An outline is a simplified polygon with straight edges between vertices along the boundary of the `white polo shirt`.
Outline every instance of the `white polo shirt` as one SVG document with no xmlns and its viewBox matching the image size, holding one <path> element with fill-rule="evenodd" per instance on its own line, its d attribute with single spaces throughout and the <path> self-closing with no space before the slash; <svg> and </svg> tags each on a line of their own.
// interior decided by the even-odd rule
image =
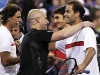
<svg viewBox="0 0 100 75">
<path fill-rule="evenodd" d="M 61 45 L 58 41 L 58 44 L 56 41 L 56 48 L 57 48 L 63 51 L 64 52 L 66 52 L 67 57 L 74 58 L 78 61 L 77 62 L 78 65 L 82 63 L 86 55 L 86 49 L 90 47 L 93 47 L 94 48 L 96 53 L 93 58 L 89 64 L 86 68 L 85 70 L 90 70 L 90 74 L 84 74 L 86 73 L 80 74 L 76 74 L 79 75 L 99 75 L 99 71 L 97 59 L 97 48 L 96 43 L 97 45 L 96 41 L 96 37 L 93 31 L 90 27 L 86 27 L 81 30 L 77 32 L 77 33 L 70 37 L 66 39 L 66 43 L 65 44 L 66 44 L 65 49 L 66 47 L 66 51 L 64 48 L 61 48 L 62 43 L 64 44 L 64 42 L 61 43 Z"/>
<path fill-rule="evenodd" d="M 5 26 L 1 25 L 0 28 L 0 52 L 4 52 L 5 51 L 10 52 L 10 56 L 8 57 L 17 57 L 16 52 L 16 46 L 10 32 Z M 16 65 L 8 66 L 4 67 L 1 62 L 1 56 L 0 59 L 0 75 L 15 75 L 16 73 Z"/>
</svg>

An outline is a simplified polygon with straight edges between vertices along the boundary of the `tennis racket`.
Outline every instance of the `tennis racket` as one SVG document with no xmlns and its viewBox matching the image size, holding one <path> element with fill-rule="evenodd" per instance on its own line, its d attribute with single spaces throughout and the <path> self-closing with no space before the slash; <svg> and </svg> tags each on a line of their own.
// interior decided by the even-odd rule
<svg viewBox="0 0 100 75">
<path fill-rule="evenodd" d="M 53 66 L 45 72 L 48 73 L 53 69 L 56 68 L 56 75 L 73 75 L 75 71 L 76 68 L 78 68 L 76 59 L 74 58 L 69 58 L 65 59 L 58 67 Z M 85 70 L 84 73 L 89 74 L 90 72 L 90 70 Z"/>
</svg>

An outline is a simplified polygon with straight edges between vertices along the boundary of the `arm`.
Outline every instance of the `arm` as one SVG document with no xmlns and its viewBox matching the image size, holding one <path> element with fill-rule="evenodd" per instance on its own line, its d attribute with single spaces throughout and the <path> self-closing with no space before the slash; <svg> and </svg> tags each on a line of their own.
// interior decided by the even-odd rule
<svg viewBox="0 0 100 75">
<path fill-rule="evenodd" d="M 95 52 L 94 48 L 91 47 L 87 49 L 87 53 L 85 58 L 82 64 L 86 67 L 87 66 L 88 66 L 96 52 Z"/>
<path fill-rule="evenodd" d="M 13 57 L 16 56 L 16 46 L 13 40 L 14 39 L 11 39 L 10 35 L 6 33 L 4 34 L 6 35 L 1 34 L 0 37 L 1 41 L 0 39 L 0 52 L 1 62 L 3 66 L 8 66 L 17 64 L 20 60 L 20 57 Z M 11 40 L 12 40 L 12 41 L 11 42 Z"/>
<path fill-rule="evenodd" d="M 60 58 L 55 57 L 53 53 L 49 53 L 48 56 L 48 63 L 49 65 L 53 65 L 57 66 L 58 65 L 65 60 Z"/>
<path fill-rule="evenodd" d="M 0 53 L 2 65 L 5 66 L 15 65 L 15 64 L 19 63 L 20 59 L 20 57 L 19 56 L 14 58 L 15 57 L 10 57 L 10 52 L 2 52 Z"/>
<path fill-rule="evenodd" d="M 48 50 L 57 50 L 55 46 L 55 42 L 50 42 L 48 48 Z"/>
<path fill-rule="evenodd" d="M 59 31 L 53 33 L 51 40 L 51 41 L 55 41 L 60 40 L 67 38 L 71 36 L 84 27 L 91 26 L 91 27 L 95 27 L 95 25 L 93 23 L 89 22 L 85 21 L 87 22 L 82 22 L 78 24 L 65 28 Z"/>
<path fill-rule="evenodd" d="M 88 66 L 92 59 L 95 54 L 95 52 L 94 48 L 91 47 L 87 49 L 87 53 L 85 58 L 83 62 L 83 63 L 78 66 L 78 70 L 75 72 L 76 74 L 83 73 L 83 72 L 87 66 Z"/>
<path fill-rule="evenodd" d="M 91 61 L 92 61 L 93 58 L 94 57 L 94 59 L 96 59 L 94 56 L 96 56 L 96 53 L 97 53 L 96 37 L 94 31 L 89 27 L 83 29 L 81 34 L 83 34 L 84 37 L 83 38 L 84 38 L 84 47 L 83 47 L 83 52 L 85 52 L 85 58 L 83 59 L 83 62 L 80 65 L 78 65 L 79 68 L 78 68 L 78 70 L 76 71 L 76 73 L 83 73 L 84 70 L 85 70 L 86 67 L 89 65 L 90 66 L 89 64 L 90 64 Z M 86 30 L 88 30 L 88 32 Z M 92 37 L 91 36 L 92 36 Z M 92 41 L 91 41 L 92 40 Z M 91 66 L 92 66 L 92 65 Z"/>
</svg>

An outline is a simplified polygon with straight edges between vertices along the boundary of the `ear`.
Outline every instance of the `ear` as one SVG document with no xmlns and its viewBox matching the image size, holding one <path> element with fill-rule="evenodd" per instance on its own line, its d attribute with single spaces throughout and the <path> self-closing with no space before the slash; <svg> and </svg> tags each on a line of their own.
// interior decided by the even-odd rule
<svg viewBox="0 0 100 75">
<path fill-rule="evenodd" d="M 36 19 L 36 22 L 40 23 L 40 20 L 38 16 Z"/>
<path fill-rule="evenodd" d="M 75 14 L 76 18 L 80 16 L 80 12 L 78 10 Z"/>
<path fill-rule="evenodd" d="M 8 20 L 9 21 L 12 19 L 9 17 Z"/>
</svg>

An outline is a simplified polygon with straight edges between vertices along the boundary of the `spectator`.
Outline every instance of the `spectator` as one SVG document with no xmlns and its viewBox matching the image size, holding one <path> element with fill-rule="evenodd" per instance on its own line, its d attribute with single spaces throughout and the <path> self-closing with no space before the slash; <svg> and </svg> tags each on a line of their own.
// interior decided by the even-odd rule
<svg viewBox="0 0 100 75">
<path fill-rule="evenodd" d="M 23 32 L 23 27 L 20 25 L 13 27 L 11 31 L 12 36 L 14 40 L 17 47 L 17 52 L 16 50 L 17 54 L 18 54 L 20 50 L 21 46 L 21 43 L 23 39 L 24 35 L 22 32 Z"/>
</svg>

